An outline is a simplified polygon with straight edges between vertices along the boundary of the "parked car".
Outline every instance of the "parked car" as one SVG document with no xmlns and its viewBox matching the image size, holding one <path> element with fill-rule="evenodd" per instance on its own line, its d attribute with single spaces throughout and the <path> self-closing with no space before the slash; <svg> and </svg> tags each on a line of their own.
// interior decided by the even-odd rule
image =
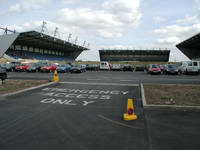
<svg viewBox="0 0 200 150">
<path fill-rule="evenodd" d="M 122 64 L 112 64 L 112 71 L 122 71 L 123 69 L 121 65 Z"/>
<path fill-rule="evenodd" d="M 23 72 L 27 71 L 28 67 L 29 69 L 30 64 L 23 64 L 19 65 L 15 67 L 15 71 L 23 71 Z"/>
<path fill-rule="evenodd" d="M 200 70 L 200 61 L 184 61 L 182 62 L 181 62 L 178 64 L 178 68 L 179 72 L 180 72 L 184 74 L 199 74 Z"/>
<path fill-rule="evenodd" d="M 2 81 L 3 83 L 3 79 L 4 81 L 7 77 L 7 73 L 5 68 L 0 67 L 0 78 Z"/>
<path fill-rule="evenodd" d="M 39 71 L 39 67 L 41 67 L 37 64 L 30 64 L 26 71 L 29 72 L 38 72 Z"/>
<path fill-rule="evenodd" d="M 84 64 L 80 64 L 80 66 L 84 73 L 85 71 L 86 73 L 86 65 Z"/>
<path fill-rule="evenodd" d="M 166 66 L 164 72 L 164 74 L 174 74 L 178 75 L 179 72 L 178 69 L 177 65 L 169 64 L 167 65 Z"/>
<path fill-rule="evenodd" d="M 100 62 L 100 70 L 111 70 L 111 66 L 108 62 L 104 61 L 102 62 Z"/>
<path fill-rule="evenodd" d="M 154 64 L 150 64 L 149 66 L 148 64 L 148 71 L 146 71 L 150 74 L 161 74 L 161 70 L 159 65 Z"/>
<path fill-rule="evenodd" d="M 7 63 L 6 66 L 6 71 L 12 72 L 15 71 L 15 67 L 19 65 L 21 65 L 21 63 L 19 62 L 9 62 L 11 63 Z"/>
<path fill-rule="evenodd" d="M 63 64 L 65 65 L 58 65 L 57 70 L 59 73 L 63 73 L 70 72 L 71 66 L 67 64 Z"/>
<path fill-rule="evenodd" d="M 54 72 L 57 68 L 58 67 L 54 64 L 50 64 L 46 65 L 40 68 L 41 72 Z"/>
<path fill-rule="evenodd" d="M 86 69 L 83 65 L 76 64 L 72 65 L 72 66 L 70 70 L 71 73 L 81 73 L 86 71 Z"/>
<path fill-rule="evenodd" d="M 136 65 L 135 67 L 135 71 L 144 71 L 145 70 L 145 66 L 143 65 Z"/>
<path fill-rule="evenodd" d="M 86 70 L 95 71 L 99 70 L 99 65 L 95 64 L 87 64 L 86 66 Z"/>
<path fill-rule="evenodd" d="M 164 74 L 166 69 L 166 65 L 159 65 L 161 70 L 162 71 L 160 72 Z"/>
<path fill-rule="evenodd" d="M 127 64 L 123 66 L 123 71 L 133 71 L 134 69 L 132 65 Z"/>
</svg>

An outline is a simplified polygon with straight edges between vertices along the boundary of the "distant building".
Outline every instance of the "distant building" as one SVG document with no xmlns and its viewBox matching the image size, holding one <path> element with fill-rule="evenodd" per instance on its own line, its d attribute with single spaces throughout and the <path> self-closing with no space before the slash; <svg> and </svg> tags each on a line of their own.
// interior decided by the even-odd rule
<svg viewBox="0 0 200 150">
<path fill-rule="evenodd" d="M 101 61 L 140 61 L 145 62 L 143 61 L 150 62 L 169 62 L 170 50 L 99 50 L 100 58 Z"/>
<path fill-rule="evenodd" d="M 190 59 L 195 60 L 200 60 L 200 33 L 184 41 L 177 45 L 175 46 L 179 49 Z"/>
<path fill-rule="evenodd" d="M 9 34 L 8 34 L 0 36 L 0 55 L 2 56 L 5 54 L 13 58 L 18 59 L 31 59 L 44 60 L 48 60 L 55 61 L 53 60 L 64 61 L 74 61 L 83 51 L 88 50 L 87 48 L 68 42 L 48 35 L 38 32 L 34 31 L 30 31 L 26 32 Z"/>
</svg>

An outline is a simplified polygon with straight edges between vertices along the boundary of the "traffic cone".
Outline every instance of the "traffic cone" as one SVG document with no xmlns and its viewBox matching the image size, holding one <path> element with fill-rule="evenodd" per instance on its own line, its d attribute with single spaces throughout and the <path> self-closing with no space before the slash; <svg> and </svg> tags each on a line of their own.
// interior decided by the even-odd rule
<svg viewBox="0 0 200 150">
<path fill-rule="evenodd" d="M 124 120 L 136 120 L 137 118 L 137 116 L 134 111 L 133 99 L 128 99 L 127 106 L 127 111 L 124 115 L 123 118 L 124 116 Z"/>
<path fill-rule="evenodd" d="M 53 82 L 54 81 L 55 82 L 59 82 L 59 77 L 56 69 L 54 72 Z"/>
</svg>

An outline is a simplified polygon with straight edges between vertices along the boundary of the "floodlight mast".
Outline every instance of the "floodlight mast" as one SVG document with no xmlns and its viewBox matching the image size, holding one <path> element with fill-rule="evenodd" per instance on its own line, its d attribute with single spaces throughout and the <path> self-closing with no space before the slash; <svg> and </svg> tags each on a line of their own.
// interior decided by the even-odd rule
<svg viewBox="0 0 200 150">
<path fill-rule="evenodd" d="M 75 44 L 77 44 L 78 40 L 78 36 L 76 36 L 75 40 Z"/>
<path fill-rule="evenodd" d="M 58 27 L 56 27 L 54 33 L 54 39 L 57 35 L 58 33 Z"/>
<path fill-rule="evenodd" d="M 68 41 L 69 43 L 72 36 L 71 32 L 68 37 Z"/>
<path fill-rule="evenodd" d="M 83 48 L 85 46 L 86 42 L 85 40 L 83 43 Z"/>
<path fill-rule="evenodd" d="M 41 29 L 41 33 L 44 33 L 44 30 L 47 29 L 46 26 L 47 23 L 44 21 L 43 21 Z"/>
<path fill-rule="evenodd" d="M 89 50 L 90 44 L 90 43 L 88 43 L 87 47 Z"/>
<path fill-rule="evenodd" d="M 11 33 L 16 33 L 16 30 L 11 30 L 6 27 L 7 28 L 0 27 L 1 30 L 5 30 L 4 31 L 3 35 L 7 35 L 9 31 Z"/>
</svg>

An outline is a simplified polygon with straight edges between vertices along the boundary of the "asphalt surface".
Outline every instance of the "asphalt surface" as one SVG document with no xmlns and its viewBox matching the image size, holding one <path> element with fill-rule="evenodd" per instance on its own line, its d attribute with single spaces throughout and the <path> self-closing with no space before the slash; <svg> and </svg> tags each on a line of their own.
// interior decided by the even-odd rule
<svg viewBox="0 0 200 150">
<path fill-rule="evenodd" d="M 61 73 L 59 75 L 61 81 L 78 82 L 83 82 L 81 81 L 88 82 L 95 82 L 99 83 L 104 82 L 109 83 L 131 83 L 135 84 L 144 83 L 151 83 L 172 84 L 200 84 L 200 75 L 150 75 L 144 72 L 123 72 L 115 71 L 117 72 L 109 71 L 88 71 L 86 72 L 81 74 Z M 34 73 L 18 72 L 14 72 L 12 73 L 8 73 L 8 77 L 11 79 L 32 79 L 39 80 L 43 79 L 50 80 L 54 77 L 52 73 Z"/>
<path fill-rule="evenodd" d="M 62 83 L 62 84 L 28 92 L 14 96 L 3 98 L 0 102 L 0 150 L 49 150 L 62 149 L 79 150 L 111 150 L 109 149 L 123 150 L 140 149 L 144 150 L 148 149 L 148 140 L 144 116 L 141 107 L 140 94 L 136 85 L 108 85 L 78 84 L 74 84 Z M 136 112 L 141 117 L 137 121 L 131 122 L 126 122 L 122 120 L 123 113 L 125 112 L 127 100 L 129 98 L 134 98 L 137 107 Z"/>
<path fill-rule="evenodd" d="M 149 149 L 152 150 L 199 150 L 200 148 L 199 138 L 200 134 L 200 119 L 199 114 L 200 116 L 200 110 L 190 109 L 179 109 L 171 108 L 165 109 L 151 108 L 145 110 L 145 117 L 146 117 L 148 133 L 150 146 Z"/>
<path fill-rule="evenodd" d="M 138 83 L 163 83 L 174 84 L 178 83 L 185 84 L 199 84 L 200 76 L 176 76 L 154 75 L 148 75 L 142 72 L 88 72 L 80 74 L 59 74 L 62 83 L 8 97 L 0 97 L 0 150 L 61 150 L 65 149 L 74 150 L 131 150 L 135 149 L 140 150 L 184 150 L 188 149 L 193 150 L 200 150 L 199 135 L 200 125 L 200 110 L 170 109 L 161 109 L 157 108 L 143 109 L 141 101 L 140 91 Z M 49 80 L 53 78 L 51 73 L 9 73 L 9 78 L 16 79 L 45 79 Z M 128 98 L 133 98 L 135 103 L 136 112 L 139 120 L 127 122 L 122 119 L 123 113 L 126 112 L 126 104 Z"/>
</svg>

